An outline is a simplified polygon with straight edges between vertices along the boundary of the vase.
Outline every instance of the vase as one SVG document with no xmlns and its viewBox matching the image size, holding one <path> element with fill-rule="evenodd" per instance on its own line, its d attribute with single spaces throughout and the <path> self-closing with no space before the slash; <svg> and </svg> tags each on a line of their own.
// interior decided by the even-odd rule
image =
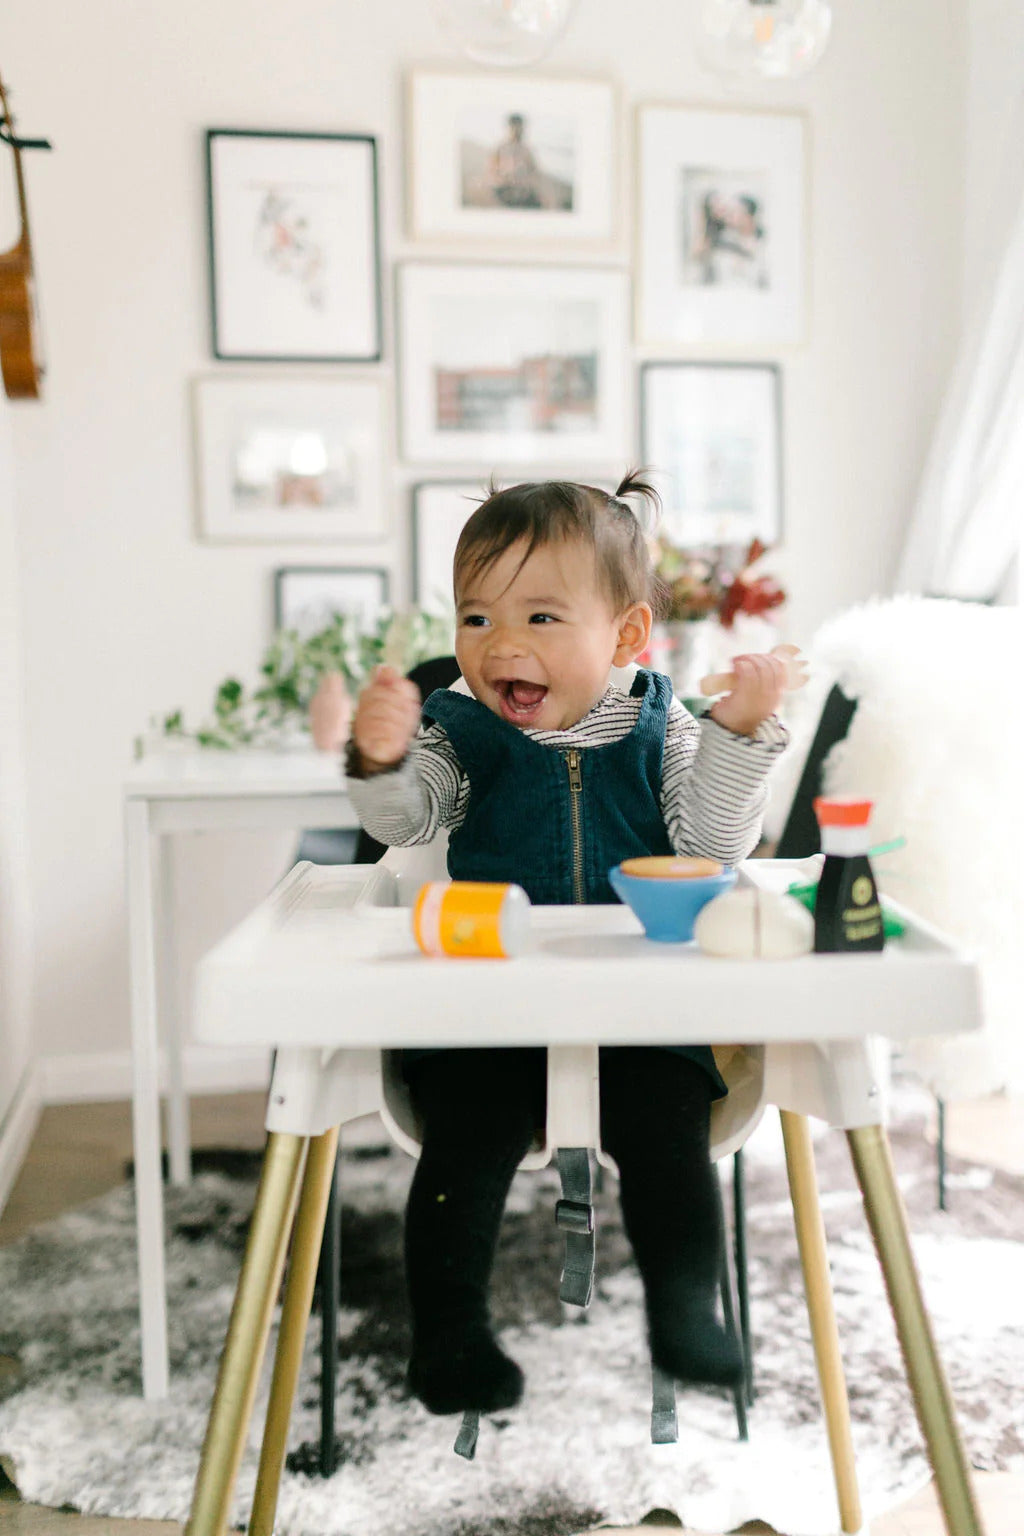
<svg viewBox="0 0 1024 1536">
<path fill-rule="evenodd" d="M 347 739 L 352 710 L 352 702 L 344 678 L 340 672 L 330 671 L 323 675 L 309 704 L 309 720 L 313 743 L 318 750 L 327 752 L 339 750 Z"/>
<path fill-rule="evenodd" d="M 711 620 L 670 621 L 654 626 L 650 650 L 653 668 L 666 674 L 672 682 L 675 695 L 683 700 L 700 696 L 700 680 L 710 669 L 713 635 L 717 625 Z"/>
</svg>

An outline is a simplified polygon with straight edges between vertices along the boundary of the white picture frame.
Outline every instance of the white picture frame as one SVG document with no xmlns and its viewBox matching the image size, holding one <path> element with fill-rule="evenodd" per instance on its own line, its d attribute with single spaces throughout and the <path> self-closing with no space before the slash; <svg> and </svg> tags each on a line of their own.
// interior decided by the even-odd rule
<svg viewBox="0 0 1024 1536">
<path fill-rule="evenodd" d="M 532 267 L 488 265 L 406 264 L 398 272 L 402 447 L 405 459 L 447 465 L 595 464 L 619 466 L 629 457 L 631 408 L 628 358 L 629 280 L 625 272 L 594 268 Z"/>
<path fill-rule="evenodd" d="M 413 600 L 417 607 L 437 615 L 450 615 L 454 608 L 453 583 L 453 563 L 456 546 L 464 524 L 480 504 L 487 498 L 488 490 L 483 480 L 418 481 L 412 488 L 412 540 L 411 561 Z"/>
<path fill-rule="evenodd" d="M 382 539 L 387 533 L 382 471 L 383 395 L 377 380 L 258 378 L 222 375 L 193 380 L 194 441 L 199 535 L 204 541 L 219 543 L 362 543 Z"/>
<path fill-rule="evenodd" d="M 304 639 L 328 626 L 336 614 L 346 614 L 354 619 L 359 633 L 372 633 L 389 601 L 389 572 L 384 568 L 305 566 L 288 566 L 274 571 L 274 621 L 276 630 L 295 630 Z"/>
<path fill-rule="evenodd" d="M 208 238 L 213 356 L 243 361 L 367 362 L 381 357 L 381 308 L 376 139 L 366 135 L 210 129 L 206 134 Z"/>
<path fill-rule="evenodd" d="M 407 115 L 408 210 L 411 233 L 417 238 L 474 241 L 606 245 L 612 241 L 617 180 L 617 111 L 614 87 L 607 81 L 579 78 L 527 77 L 511 73 L 416 71 L 409 76 Z"/>
<path fill-rule="evenodd" d="M 662 497 L 661 531 L 677 546 L 747 544 L 757 537 L 768 547 L 777 545 L 782 539 L 782 477 L 780 372 L 775 364 L 649 362 L 641 368 L 641 420 L 642 456 Z"/>
<path fill-rule="evenodd" d="M 637 340 L 642 347 L 658 350 L 688 348 L 763 349 L 798 345 L 805 340 L 807 244 L 805 121 L 800 113 L 740 111 L 648 104 L 637 109 L 637 143 L 639 198 L 637 223 Z"/>
</svg>

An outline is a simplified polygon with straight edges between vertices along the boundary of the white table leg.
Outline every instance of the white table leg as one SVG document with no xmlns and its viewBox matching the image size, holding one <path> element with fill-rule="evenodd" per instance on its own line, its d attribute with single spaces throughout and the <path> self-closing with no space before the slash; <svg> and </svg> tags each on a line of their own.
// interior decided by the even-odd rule
<svg viewBox="0 0 1024 1536">
<path fill-rule="evenodd" d="M 161 1141 L 154 931 L 154 910 L 159 888 L 154 879 L 154 859 L 158 857 L 150 829 L 147 802 L 132 799 L 126 805 L 126 849 L 131 1001 L 133 1120 L 143 1391 L 147 1400 L 163 1399 L 168 1393 L 168 1352 L 164 1260 L 163 1203 L 160 1159 Z"/>
<path fill-rule="evenodd" d="M 161 839 L 159 863 L 160 893 L 159 933 L 160 947 L 160 1003 L 159 1014 L 165 1040 L 167 1067 L 167 1130 L 170 1182 L 178 1186 L 188 1185 L 191 1178 L 191 1162 L 189 1105 L 184 1082 L 183 1058 L 185 1030 L 181 1002 L 174 927 L 175 866 L 173 838 Z"/>
</svg>

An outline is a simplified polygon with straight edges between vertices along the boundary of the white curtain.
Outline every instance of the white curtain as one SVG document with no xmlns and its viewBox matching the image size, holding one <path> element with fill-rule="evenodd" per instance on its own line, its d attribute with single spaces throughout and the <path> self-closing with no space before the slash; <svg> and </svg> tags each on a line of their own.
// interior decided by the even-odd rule
<svg viewBox="0 0 1024 1536">
<path fill-rule="evenodd" d="M 956 366 L 932 444 L 897 578 L 896 591 L 965 599 L 1006 600 L 1009 572 L 1016 566 L 1024 522 L 1024 203 L 1022 199 L 988 307 L 969 332 Z"/>
</svg>

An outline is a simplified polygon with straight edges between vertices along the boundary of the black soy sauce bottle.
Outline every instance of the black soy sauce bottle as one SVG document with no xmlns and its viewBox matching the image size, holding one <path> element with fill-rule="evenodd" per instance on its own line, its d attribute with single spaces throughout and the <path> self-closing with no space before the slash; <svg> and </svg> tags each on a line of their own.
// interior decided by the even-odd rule
<svg viewBox="0 0 1024 1536">
<path fill-rule="evenodd" d="M 883 916 L 877 888 L 867 853 L 872 802 L 832 797 L 817 797 L 814 802 L 825 858 L 815 900 L 815 952 L 876 952 L 884 948 Z"/>
</svg>

